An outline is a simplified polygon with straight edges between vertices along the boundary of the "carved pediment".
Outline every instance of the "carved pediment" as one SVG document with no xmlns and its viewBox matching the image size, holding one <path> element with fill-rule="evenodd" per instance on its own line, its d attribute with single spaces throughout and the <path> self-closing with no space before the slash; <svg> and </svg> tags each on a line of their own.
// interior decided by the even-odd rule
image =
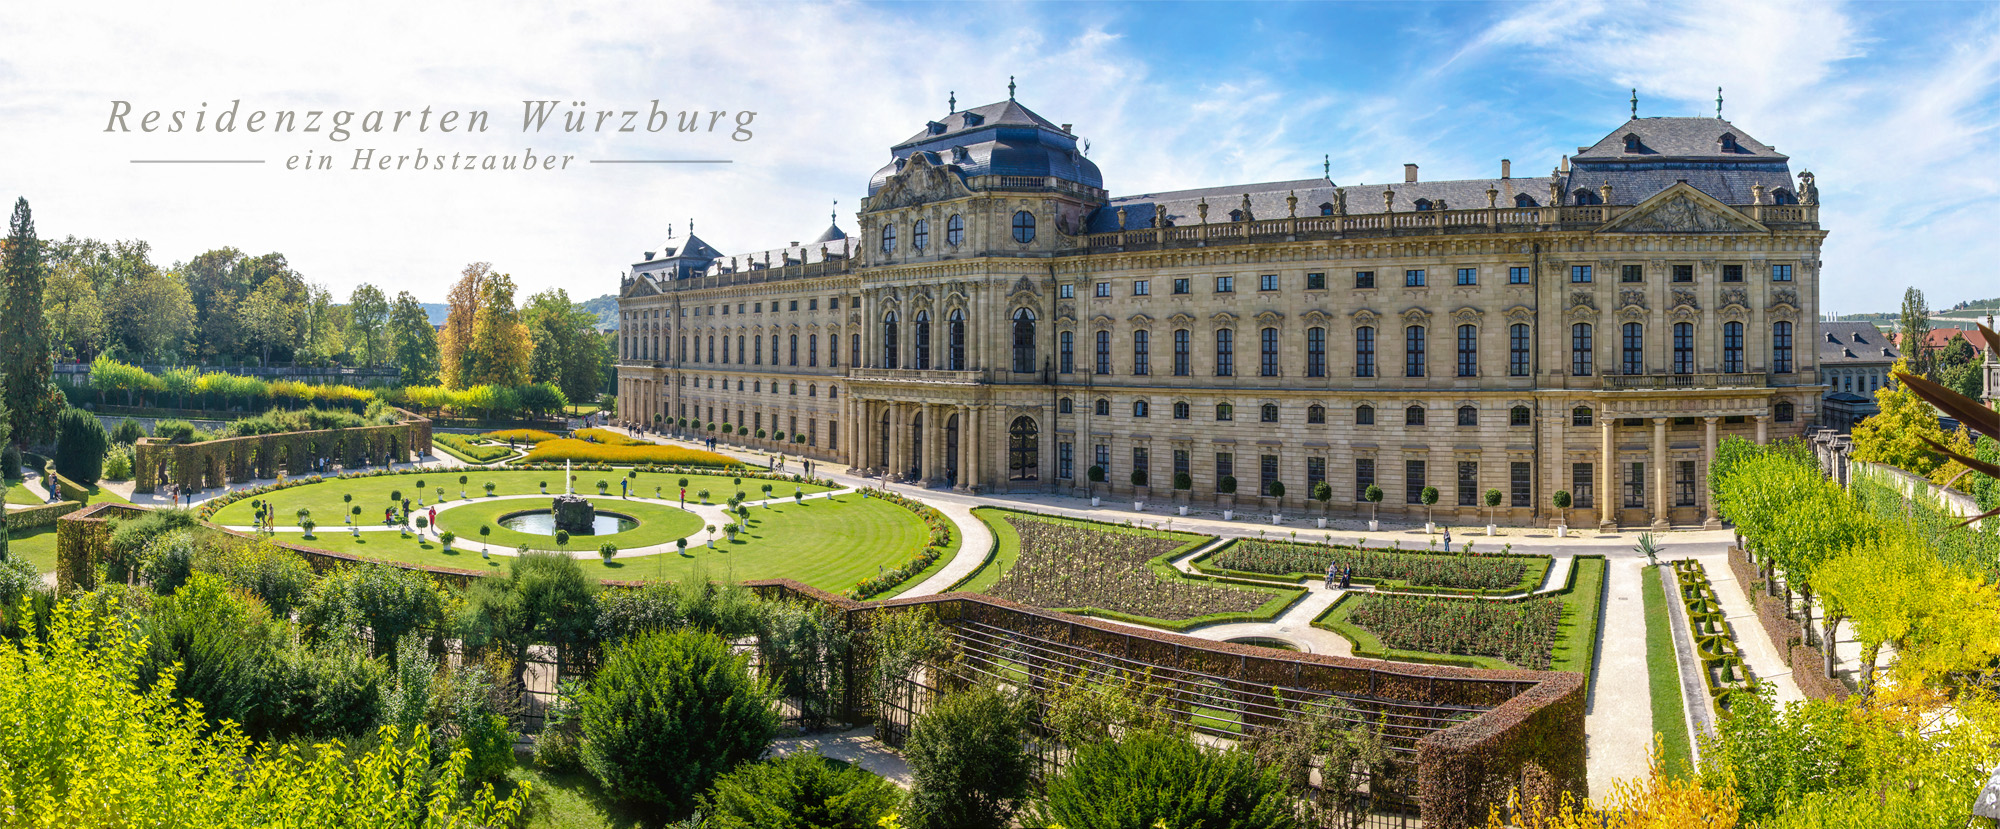
<svg viewBox="0 0 2000 829">
<path fill-rule="evenodd" d="M 1138 313 L 1128 318 L 1128 322 L 1138 326 L 1150 325 L 1154 320 L 1149 315 L 1142 313 Z"/>
<path fill-rule="evenodd" d="M 1724 288 L 1721 293 L 1721 305 L 1726 308 L 1733 307 L 1747 309 L 1748 305 L 1747 289 L 1740 287 Z"/>
<path fill-rule="evenodd" d="M 1075 301 L 1059 301 L 1056 310 L 1056 315 L 1061 318 L 1067 318 L 1072 319 L 1076 318 Z"/>
<path fill-rule="evenodd" d="M 1255 319 L 1261 324 L 1270 325 L 1275 324 L 1283 319 L 1283 315 L 1274 311 L 1266 310 L 1256 314 Z"/>
<path fill-rule="evenodd" d="M 1518 305 L 1508 309 L 1503 313 L 1510 323 L 1528 323 L 1532 321 L 1534 316 L 1533 310 L 1523 305 Z"/>
<path fill-rule="evenodd" d="M 1452 317 L 1458 324 L 1472 324 L 1478 322 L 1483 316 L 1484 312 L 1478 309 L 1470 307 L 1463 307 L 1452 312 Z"/>
<path fill-rule="evenodd" d="M 1797 289 L 1789 287 L 1776 287 L 1771 290 L 1770 307 L 1775 308 L 1782 306 L 1786 306 L 1794 308 L 1798 307 Z"/>
<path fill-rule="evenodd" d="M 1230 312 L 1219 312 L 1211 316 L 1211 321 L 1220 324 L 1232 324 L 1236 322 L 1238 318 Z"/>
<path fill-rule="evenodd" d="M 1677 288 L 1672 290 L 1671 301 L 1671 306 L 1678 308 L 1686 308 L 1699 310 L 1700 306 L 1696 292 L 1692 289 L 1682 288 Z"/>
<path fill-rule="evenodd" d="M 964 185 L 954 167 L 932 165 L 925 153 L 911 153 L 902 170 L 890 176 L 879 191 L 869 198 L 867 209 L 873 211 L 910 206 L 971 196 L 971 191 Z"/>
<path fill-rule="evenodd" d="M 1768 229 L 1743 214 L 1685 183 L 1677 183 L 1645 201 L 1603 226 L 1598 232 L 1738 233 L 1743 232 L 1769 233 Z"/>
<path fill-rule="evenodd" d="M 1618 317 L 1621 321 L 1630 322 L 1644 321 L 1648 314 L 1647 310 L 1642 307 L 1634 306 L 1625 306 L 1618 311 Z"/>
<path fill-rule="evenodd" d="M 1416 307 L 1412 307 L 1402 312 L 1401 316 L 1405 323 L 1414 325 L 1426 323 L 1431 316 L 1430 312 L 1424 309 Z"/>
<path fill-rule="evenodd" d="M 1619 308 L 1637 308 L 1642 310 L 1646 308 L 1646 300 L 1644 291 L 1627 289 L 1620 292 L 1619 301 Z"/>
<path fill-rule="evenodd" d="M 1116 322 L 1109 314 L 1100 313 L 1089 319 L 1093 324 L 1103 326 L 1108 326 Z"/>
<path fill-rule="evenodd" d="M 1598 309 L 1593 292 L 1582 289 L 1576 289 L 1571 292 L 1568 305 L 1572 311 L 1582 307 L 1594 311 Z"/>
<path fill-rule="evenodd" d="M 1378 321 L 1379 317 L 1374 311 L 1364 308 L 1353 312 L 1352 317 L 1354 321 L 1357 325 L 1373 325 Z"/>
<path fill-rule="evenodd" d="M 1700 315 L 1698 309 L 1683 305 L 1676 307 L 1668 313 L 1669 319 L 1675 322 L 1694 322 L 1698 321 Z"/>
<path fill-rule="evenodd" d="M 1309 324 L 1318 325 L 1325 325 L 1331 318 L 1327 313 L 1319 309 L 1314 309 L 1308 311 L 1301 315 L 1303 320 Z"/>
<path fill-rule="evenodd" d="M 1024 294 L 1030 298 L 1038 296 L 1038 292 L 1032 281 L 1027 276 L 1022 276 L 1016 282 L 1010 290 L 1010 298 L 1018 297 Z"/>
<path fill-rule="evenodd" d="M 1169 318 L 1171 324 L 1182 327 L 1189 326 L 1195 322 L 1195 317 L 1186 313 L 1176 313 Z"/>
</svg>

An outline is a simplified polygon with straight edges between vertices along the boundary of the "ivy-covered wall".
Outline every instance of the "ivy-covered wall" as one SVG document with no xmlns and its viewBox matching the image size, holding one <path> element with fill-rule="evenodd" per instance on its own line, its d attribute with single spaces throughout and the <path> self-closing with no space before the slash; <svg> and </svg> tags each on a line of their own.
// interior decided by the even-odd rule
<svg viewBox="0 0 2000 829">
<path fill-rule="evenodd" d="M 170 483 L 185 491 L 214 488 L 257 479 L 315 474 L 321 464 L 350 467 L 381 465 L 385 461 L 402 462 L 431 453 L 431 423 L 426 418 L 398 409 L 402 419 L 397 424 L 240 437 L 185 444 L 176 444 L 145 437 L 135 444 L 134 477 L 136 492 L 152 492 Z"/>
</svg>

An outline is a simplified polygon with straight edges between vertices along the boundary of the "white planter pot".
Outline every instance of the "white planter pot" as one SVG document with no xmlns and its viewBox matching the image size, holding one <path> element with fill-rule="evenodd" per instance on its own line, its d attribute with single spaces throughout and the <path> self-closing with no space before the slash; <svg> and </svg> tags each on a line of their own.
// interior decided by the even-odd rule
<svg viewBox="0 0 2000 829">
<path fill-rule="evenodd" d="M 1181 516 L 1186 516 L 1188 513 L 1188 508 L 1185 504 L 1178 507 L 1178 514 Z"/>
<path fill-rule="evenodd" d="M 1279 514 L 1274 514 L 1270 516 L 1271 518 L 1271 524 L 1276 525 L 1280 524 L 1282 520 L 1282 516 Z"/>
<path fill-rule="evenodd" d="M 1144 507 L 1144 502 L 1135 501 L 1133 504 L 1133 509 L 1136 511 L 1143 511 Z"/>
<path fill-rule="evenodd" d="M 1091 504 L 1094 508 L 1100 506 L 1100 497 L 1093 496 L 1091 499 Z"/>
<path fill-rule="evenodd" d="M 1223 517 L 1225 521 L 1229 521 L 1233 520 L 1233 510 L 1229 509 L 1225 509 L 1223 512 Z"/>
<path fill-rule="evenodd" d="M 1327 525 L 1327 518 L 1321 517 L 1316 520 L 1316 525 L 1318 529 L 1325 529 Z"/>
<path fill-rule="evenodd" d="M 1486 527 L 1486 534 L 1488 537 L 1497 535 L 1496 525 L 1492 524 L 1488 524 Z"/>
<path fill-rule="evenodd" d="M 1435 534 L 1436 530 L 1434 523 L 1430 522 L 1426 522 L 1426 534 Z"/>
<path fill-rule="evenodd" d="M 1559 525 L 1556 529 L 1556 536 L 1559 538 L 1565 538 L 1567 533 L 1567 526 Z"/>
<path fill-rule="evenodd" d="M 354 525 L 351 529 L 351 533 L 354 538 L 359 539 L 359 527 Z"/>
</svg>

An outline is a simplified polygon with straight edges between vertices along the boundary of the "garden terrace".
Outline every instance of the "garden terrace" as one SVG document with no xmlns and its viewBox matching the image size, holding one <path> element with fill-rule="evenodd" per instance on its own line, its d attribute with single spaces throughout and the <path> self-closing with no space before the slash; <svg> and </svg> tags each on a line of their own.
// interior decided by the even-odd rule
<svg viewBox="0 0 2000 829">
<path fill-rule="evenodd" d="M 1010 601 L 1176 629 L 1217 622 L 1269 619 L 1304 595 L 1299 589 L 1232 584 L 1188 576 L 1174 570 L 1167 562 L 1213 541 L 1214 537 L 983 508 L 974 512 L 996 535 L 996 556 L 967 582 L 967 586 Z"/>
<path fill-rule="evenodd" d="M 431 453 L 431 422 L 401 409 L 393 409 L 399 420 L 393 424 L 257 435 L 175 445 L 155 438 L 142 438 L 134 446 L 134 472 L 135 492 L 149 493 L 170 482 L 187 492 L 274 477 L 281 473 L 293 476 L 311 475 L 321 462 L 352 467 L 407 461 L 412 457 Z"/>
<path fill-rule="evenodd" d="M 913 723 L 941 691 L 985 678 L 1045 692 L 1080 683 L 1131 680 L 1168 699 L 1189 726 L 1213 741 L 1233 742 L 1285 724 L 1302 707 L 1317 707 L 1380 730 L 1392 760 L 1390 770 L 1370 781 L 1367 792 L 1350 792 L 1362 810 L 1382 814 L 1419 813 L 1426 827 L 1450 829 L 1475 825 L 1534 769 L 1551 781 L 1554 791 L 1582 795 L 1584 786 L 1583 681 L 1573 674 L 1526 671 L 1485 671 L 1443 666 L 1393 664 L 1208 641 L 1033 608 L 987 596 L 960 593 L 873 602 L 854 602 L 789 581 L 750 583 L 765 598 L 793 598 L 827 604 L 850 616 L 850 629 L 864 630 L 873 614 L 927 611 L 944 625 L 953 645 L 951 657 L 903 679 L 886 699 L 869 701 L 859 688 L 850 688 L 842 701 L 853 721 L 873 719 L 883 740 L 900 745 Z M 1066 752 L 1047 734 L 1035 742 L 1041 778 L 1051 775 Z"/>
<path fill-rule="evenodd" d="M 1409 551 L 1241 538 L 1192 562 L 1196 569 L 1210 574 L 1252 578 L 1272 578 L 1290 582 L 1311 578 L 1323 578 L 1329 567 L 1353 568 L 1353 582 L 1404 592 L 1450 592 L 1489 595 L 1530 592 L 1542 583 L 1553 560 L 1547 556 L 1504 555 Z"/>
</svg>

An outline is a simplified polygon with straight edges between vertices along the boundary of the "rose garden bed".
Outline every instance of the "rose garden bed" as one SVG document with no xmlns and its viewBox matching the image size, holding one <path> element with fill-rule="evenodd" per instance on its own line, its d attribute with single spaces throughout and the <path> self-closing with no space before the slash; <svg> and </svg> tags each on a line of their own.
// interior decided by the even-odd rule
<svg viewBox="0 0 2000 829">
<path fill-rule="evenodd" d="M 1511 598 L 1482 598 L 1401 593 L 1349 592 L 1312 623 L 1317 627 L 1338 633 L 1353 643 L 1355 656 L 1402 661 L 1496 669 L 1523 668 L 1574 671 L 1591 676 L 1608 568 L 1602 556 L 1578 556 L 1572 562 L 1565 586 L 1552 592 Z"/>
<path fill-rule="evenodd" d="M 1323 578 L 1329 566 L 1354 569 L 1353 582 L 1395 591 L 1485 595 L 1531 592 L 1542 583 L 1552 562 L 1548 556 L 1531 555 L 1424 552 L 1243 538 L 1194 561 L 1196 569 L 1213 575 L 1294 582 L 1308 578 Z"/>
</svg>

